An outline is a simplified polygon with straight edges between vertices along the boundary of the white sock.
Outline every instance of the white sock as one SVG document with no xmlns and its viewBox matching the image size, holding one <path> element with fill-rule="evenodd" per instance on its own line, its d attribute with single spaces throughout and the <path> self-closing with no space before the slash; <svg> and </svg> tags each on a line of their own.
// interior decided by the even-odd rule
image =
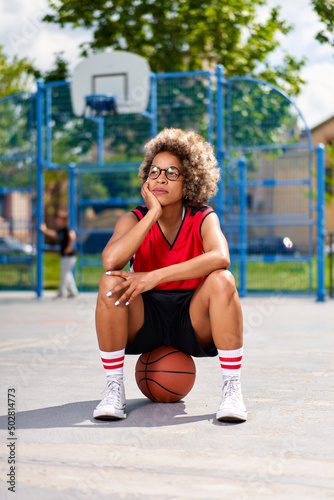
<svg viewBox="0 0 334 500">
<path fill-rule="evenodd" d="M 100 349 L 100 354 L 107 380 L 115 378 L 115 375 L 123 377 L 123 369 L 124 365 L 125 349 L 121 349 L 121 350 L 109 352 L 101 351 Z"/>
<path fill-rule="evenodd" d="M 223 379 L 224 380 L 227 378 L 232 376 L 240 378 L 242 360 L 243 352 L 243 346 L 242 348 L 231 350 L 218 350 L 218 354 L 221 366 Z"/>
</svg>

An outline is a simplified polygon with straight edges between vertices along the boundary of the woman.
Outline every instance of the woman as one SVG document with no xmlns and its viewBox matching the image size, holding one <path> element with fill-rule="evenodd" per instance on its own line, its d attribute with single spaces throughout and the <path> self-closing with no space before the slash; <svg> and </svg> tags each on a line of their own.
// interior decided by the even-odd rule
<svg viewBox="0 0 334 500">
<path fill-rule="evenodd" d="M 61 276 L 58 294 L 57 297 L 62 298 L 70 297 L 70 298 L 79 296 L 74 277 L 74 270 L 76 262 L 76 251 L 74 247 L 76 239 L 76 233 L 69 227 L 68 214 L 66 211 L 58 210 L 55 221 L 56 225 L 56 229 L 49 229 L 44 222 L 38 227 L 43 233 L 51 238 L 60 245 L 60 253 L 61 257 L 60 261 L 61 265 Z"/>
<path fill-rule="evenodd" d="M 219 171 L 211 145 L 195 132 L 184 132 L 178 129 L 165 129 L 146 145 L 146 154 L 139 173 L 142 184 L 141 192 L 145 205 L 121 216 L 115 227 L 113 235 L 102 253 L 103 266 L 107 270 L 100 281 L 96 312 L 96 327 L 100 353 L 107 380 L 105 396 L 94 411 L 94 417 L 102 419 L 124 418 L 125 398 L 123 378 L 124 355 L 146 352 L 163 345 L 170 345 L 193 356 L 219 356 L 223 379 L 223 395 L 216 417 L 223 421 L 245 421 L 248 415 L 241 396 L 240 378 L 243 338 L 242 312 L 233 276 L 228 270 L 230 260 L 227 242 L 221 230 L 218 218 L 211 207 L 204 204 L 216 193 Z M 132 267 L 131 272 L 121 271 L 130 260 Z"/>
</svg>

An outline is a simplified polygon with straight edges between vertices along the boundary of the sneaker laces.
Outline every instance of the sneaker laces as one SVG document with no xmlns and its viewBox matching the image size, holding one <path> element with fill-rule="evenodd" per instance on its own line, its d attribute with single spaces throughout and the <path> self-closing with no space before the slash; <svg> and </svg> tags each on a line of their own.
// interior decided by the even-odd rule
<svg viewBox="0 0 334 500">
<path fill-rule="evenodd" d="M 224 381 L 223 388 L 223 395 L 221 405 L 228 402 L 228 404 L 233 406 L 238 407 L 242 401 L 241 396 L 240 386 L 240 382 L 238 378 L 230 377 Z"/>
<path fill-rule="evenodd" d="M 108 380 L 104 392 L 104 396 L 103 401 L 99 404 L 103 403 L 104 404 L 109 404 L 115 407 L 119 408 L 122 406 L 121 395 L 121 386 L 123 382 L 123 380 L 119 379 L 111 379 L 113 380 Z"/>
</svg>

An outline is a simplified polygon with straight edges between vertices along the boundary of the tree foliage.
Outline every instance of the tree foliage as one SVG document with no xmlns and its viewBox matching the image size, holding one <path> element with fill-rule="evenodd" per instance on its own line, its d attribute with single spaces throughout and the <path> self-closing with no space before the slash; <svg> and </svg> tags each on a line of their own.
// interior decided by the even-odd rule
<svg viewBox="0 0 334 500">
<path fill-rule="evenodd" d="M 14 56 L 12 60 L 4 53 L 4 49 L 2 45 L 0 45 L 0 99 L 9 95 L 23 91 L 30 90 L 32 77 L 34 74 L 34 69 L 32 63 L 26 58 L 19 58 L 18 56 Z"/>
<path fill-rule="evenodd" d="M 333 141 L 328 144 L 326 144 L 326 151 L 330 161 L 329 165 L 326 169 L 326 201 L 329 202 L 333 200 L 334 194 L 334 143 Z"/>
<path fill-rule="evenodd" d="M 324 24 L 324 29 L 319 31 L 315 38 L 321 43 L 328 43 L 334 47 L 334 4 L 333 0 L 311 0 L 312 5 L 314 10 L 318 15 L 320 19 Z"/>
<path fill-rule="evenodd" d="M 42 77 L 45 82 L 58 81 L 62 81 L 66 80 L 69 76 L 68 62 L 65 60 L 63 54 L 65 53 L 62 51 L 54 53 L 55 58 L 53 67 L 48 71 L 47 70 L 44 74 L 36 69 L 34 74 L 36 78 Z"/>
<path fill-rule="evenodd" d="M 227 76 L 246 75 L 257 76 L 279 85 L 291 94 L 298 94 L 301 84 L 300 69 L 305 62 L 287 54 L 280 66 L 270 66 L 269 57 L 279 45 L 278 36 L 287 34 L 292 28 L 288 23 L 280 18 L 279 7 L 272 8 L 266 20 L 259 20 L 258 8 L 266 4 L 266 0 L 231 0 L 227 2 L 202 0 L 48 0 L 53 13 L 44 16 L 44 21 L 58 24 L 62 26 L 83 27 L 93 32 L 93 40 L 82 45 L 82 55 L 86 56 L 91 52 L 102 50 L 108 47 L 117 50 L 127 50 L 144 56 L 148 61 L 152 70 L 156 72 L 195 70 L 222 63 L 226 70 Z"/>
<path fill-rule="evenodd" d="M 32 63 L 26 58 L 20 58 L 16 55 L 11 59 L 5 54 L 3 46 L 0 45 L 0 136 L 1 154 L 2 158 L 20 158 L 27 156 L 31 153 L 31 130 L 32 118 L 31 95 L 28 91 L 32 87 L 34 71 Z M 5 160 L 1 162 L 1 184 L 12 187 L 19 185 L 24 186 L 29 185 L 30 166 L 21 159 L 19 161 Z"/>
</svg>

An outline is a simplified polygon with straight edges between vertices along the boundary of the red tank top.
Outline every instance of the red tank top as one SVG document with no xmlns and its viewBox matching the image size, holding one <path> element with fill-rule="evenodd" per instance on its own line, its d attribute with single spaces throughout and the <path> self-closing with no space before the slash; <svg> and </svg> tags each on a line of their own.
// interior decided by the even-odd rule
<svg viewBox="0 0 334 500">
<path fill-rule="evenodd" d="M 207 215 L 214 212 L 213 208 L 203 205 L 199 207 L 184 207 L 182 223 L 173 243 L 171 244 L 167 241 L 157 221 L 149 231 L 131 261 L 131 270 L 135 272 L 148 272 L 166 267 L 189 260 L 203 253 L 203 244 L 201 234 L 201 227 L 203 222 Z M 196 289 L 203 280 L 204 277 L 194 279 L 161 283 L 154 288 L 157 290 Z M 137 217 L 139 221 L 145 216 L 148 210 L 146 207 L 138 206 L 133 212 Z"/>
</svg>

